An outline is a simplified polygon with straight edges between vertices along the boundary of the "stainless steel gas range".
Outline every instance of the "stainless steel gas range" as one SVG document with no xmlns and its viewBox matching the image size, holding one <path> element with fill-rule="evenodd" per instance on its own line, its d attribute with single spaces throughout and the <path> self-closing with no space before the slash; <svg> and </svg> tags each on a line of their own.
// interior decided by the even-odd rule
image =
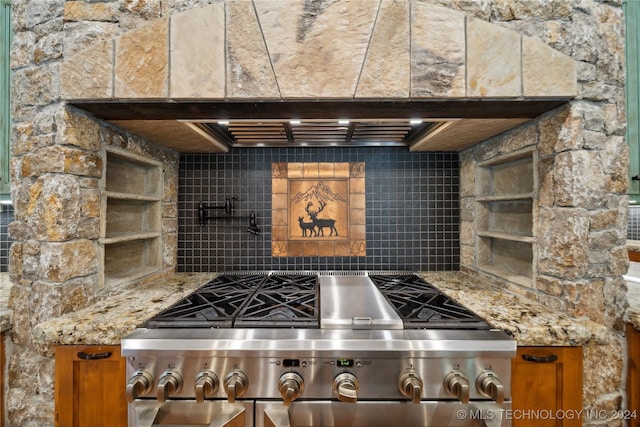
<svg viewBox="0 0 640 427">
<path fill-rule="evenodd" d="M 146 328 L 137 330 L 122 341 L 122 354 L 127 358 L 129 426 L 412 426 L 510 426 L 510 359 L 515 355 L 516 343 L 508 334 L 490 328 L 486 322 L 424 281 L 416 274 L 400 272 L 272 272 L 268 273 L 225 273 L 150 320 Z"/>
</svg>

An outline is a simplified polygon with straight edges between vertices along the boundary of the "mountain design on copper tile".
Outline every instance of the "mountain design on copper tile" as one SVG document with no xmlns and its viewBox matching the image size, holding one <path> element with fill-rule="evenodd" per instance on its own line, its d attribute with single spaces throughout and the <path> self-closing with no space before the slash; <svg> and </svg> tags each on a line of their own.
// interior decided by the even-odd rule
<svg viewBox="0 0 640 427">
<path fill-rule="evenodd" d="M 318 182 L 316 185 L 312 186 L 306 191 L 303 193 L 299 192 L 291 198 L 291 202 L 304 202 L 312 200 L 325 201 L 338 201 L 347 202 L 347 200 L 341 195 L 332 191 L 332 190 L 322 182 Z"/>
</svg>

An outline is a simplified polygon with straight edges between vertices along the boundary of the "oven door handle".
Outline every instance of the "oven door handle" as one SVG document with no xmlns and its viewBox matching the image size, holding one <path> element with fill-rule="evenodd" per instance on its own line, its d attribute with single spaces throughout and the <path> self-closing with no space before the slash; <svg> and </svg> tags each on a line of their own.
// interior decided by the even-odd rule
<svg viewBox="0 0 640 427">
<path fill-rule="evenodd" d="M 264 427 L 290 427 L 290 423 L 288 409 L 283 406 L 281 407 L 268 407 L 264 409 Z"/>
<path fill-rule="evenodd" d="M 204 413 L 210 413 L 220 408 L 213 419 L 208 425 L 208 427 L 219 427 L 244 426 L 246 409 L 242 404 L 216 403 L 210 401 L 205 403 L 197 403 L 193 402 L 194 405 L 209 405 L 208 410 Z M 134 402 L 134 406 L 136 415 L 136 426 L 141 427 L 152 427 L 165 425 L 162 421 L 157 419 L 160 409 L 164 406 L 168 407 L 167 411 L 171 411 L 172 403 L 182 403 L 179 401 L 174 401 L 163 403 L 157 402 L 153 403 L 144 401 L 146 402 Z M 195 425 L 191 421 L 186 424 L 172 422 L 170 425 L 177 427 L 184 425 L 185 427 Z M 208 418 L 206 423 L 212 418 Z M 205 425 L 200 423 L 197 425 Z"/>
<path fill-rule="evenodd" d="M 143 405 L 135 406 L 136 418 L 137 425 L 140 427 L 151 427 L 153 426 L 158 412 L 162 406 L 162 403 L 156 403 L 152 405 Z"/>
<path fill-rule="evenodd" d="M 244 419 L 246 410 L 242 405 L 238 404 L 224 404 L 221 411 L 219 412 L 208 426 L 209 427 L 226 427 L 238 425 L 244 425 L 245 423 Z"/>
<path fill-rule="evenodd" d="M 486 414 L 486 417 L 482 419 L 485 427 L 502 427 L 504 411 L 504 408 L 497 404 L 492 402 L 474 402 L 469 404 L 482 414 Z"/>
</svg>

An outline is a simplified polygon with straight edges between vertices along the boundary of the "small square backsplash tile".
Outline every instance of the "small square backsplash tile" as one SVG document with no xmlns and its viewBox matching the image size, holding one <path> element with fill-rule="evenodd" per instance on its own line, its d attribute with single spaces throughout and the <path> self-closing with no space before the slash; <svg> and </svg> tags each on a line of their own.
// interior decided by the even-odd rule
<svg viewBox="0 0 640 427">
<path fill-rule="evenodd" d="M 633 240 L 640 241 L 640 206 L 630 206 L 629 209 L 628 221 L 627 234 L 627 240 Z"/>
<path fill-rule="evenodd" d="M 12 241 L 9 237 L 8 232 L 8 224 L 14 221 L 14 212 L 12 206 L 8 205 L 3 205 L 0 214 L 0 272 L 7 272 L 8 268 L 9 252 Z"/>
<path fill-rule="evenodd" d="M 179 202 L 178 271 L 294 270 L 399 270 L 406 271 L 455 270 L 459 269 L 459 164 L 457 152 L 411 153 L 404 147 L 258 148 L 234 149 L 225 154 L 185 154 L 181 156 L 179 179 Z M 334 174 L 350 177 L 362 173 L 362 181 L 354 184 L 363 192 L 350 194 L 349 205 L 365 204 L 364 210 L 349 213 L 350 235 L 357 235 L 358 239 L 321 239 L 317 243 L 312 239 L 297 239 L 293 247 L 271 243 L 279 241 L 289 243 L 289 219 L 286 208 L 288 195 L 281 190 L 291 176 L 303 178 L 327 173 L 333 167 Z M 209 205 L 224 206 L 226 197 L 235 197 L 233 214 L 227 217 L 222 210 L 209 212 L 220 217 L 200 226 L 197 216 L 197 204 L 201 201 Z M 247 232 L 251 212 L 255 214 L 260 231 L 258 235 Z M 353 240 L 359 241 L 355 249 L 350 245 Z M 352 256 L 354 250 L 365 255 Z M 302 233 L 297 224 L 293 231 Z M 281 215 L 276 212 L 278 208 L 285 210 Z M 310 209 L 317 210 L 319 206 L 313 205 Z M 306 216 L 303 222 L 311 222 Z"/>
</svg>

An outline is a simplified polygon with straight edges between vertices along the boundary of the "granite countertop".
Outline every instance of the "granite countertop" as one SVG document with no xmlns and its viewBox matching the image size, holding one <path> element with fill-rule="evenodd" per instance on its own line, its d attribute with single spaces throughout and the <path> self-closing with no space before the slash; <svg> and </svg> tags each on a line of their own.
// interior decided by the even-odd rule
<svg viewBox="0 0 640 427">
<path fill-rule="evenodd" d="M 625 319 L 628 323 L 632 324 L 634 328 L 640 330 L 640 262 L 629 262 L 629 268 L 627 273 L 624 277 L 627 284 L 627 297 L 628 307 L 625 315 Z"/>
<path fill-rule="evenodd" d="M 215 273 L 180 273 L 156 280 L 70 314 L 36 325 L 33 335 L 34 343 L 43 355 L 52 355 L 54 345 L 87 344 L 118 345 L 122 338 L 144 325 L 147 320 L 215 277 Z M 425 279 L 487 320 L 491 326 L 511 333 L 520 345 L 581 345 L 589 343 L 607 343 L 608 333 L 606 328 L 588 320 L 571 318 L 563 313 L 554 312 L 547 308 L 522 296 L 511 293 L 469 274 L 460 272 L 423 272 Z"/>
<path fill-rule="evenodd" d="M 136 328 L 143 327 L 146 321 L 158 313 L 191 293 L 215 277 L 217 273 L 177 273 L 170 276 L 154 280 L 80 310 L 40 324 L 36 325 L 33 332 L 34 346 L 44 355 L 52 356 L 55 345 L 93 344 L 108 345 L 119 345 L 121 339 L 133 332 Z"/>
<path fill-rule="evenodd" d="M 545 346 L 584 345 L 589 343 L 606 344 L 609 340 L 609 334 L 606 327 L 589 320 L 572 318 L 564 313 L 554 311 L 545 306 L 520 295 L 515 294 L 470 274 L 459 272 L 429 272 L 421 274 L 426 280 L 482 317 L 493 327 L 511 333 L 520 346 Z"/>
<path fill-rule="evenodd" d="M 640 330 L 640 283 L 631 283 L 627 282 L 628 289 L 627 294 L 627 298 L 629 306 L 625 316 L 625 320 L 632 325 L 635 329 Z"/>
<path fill-rule="evenodd" d="M 640 252 L 640 241 L 636 240 L 627 240 L 626 243 L 627 250 L 633 252 Z"/>
<path fill-rule="evenodd" d="M 8 273 L 0 272 L 0 333 L 10 329 L 12 311 L 8 306 L 11 284 Z"/>
</svg>

